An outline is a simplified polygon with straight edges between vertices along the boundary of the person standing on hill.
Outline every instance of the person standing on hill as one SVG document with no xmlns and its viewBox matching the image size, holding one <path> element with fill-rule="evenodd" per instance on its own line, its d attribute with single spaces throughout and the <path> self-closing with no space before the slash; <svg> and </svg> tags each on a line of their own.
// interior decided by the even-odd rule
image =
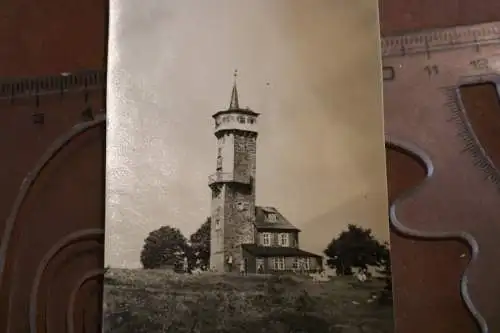
<svg viewBox="0 0 500 333">
<path fill-rule="evenodd" d="M 231 255 L 230 254 L 227 258 L 228 271 L 231 272 L 232 272 L 233 259 Z"/>
<path fill-rule="evenodd" d="M 245 276 L 246 276 L 246 264 L 244 259 L 242 259 L 240 263 L 240 275 Z"/>
</svg>

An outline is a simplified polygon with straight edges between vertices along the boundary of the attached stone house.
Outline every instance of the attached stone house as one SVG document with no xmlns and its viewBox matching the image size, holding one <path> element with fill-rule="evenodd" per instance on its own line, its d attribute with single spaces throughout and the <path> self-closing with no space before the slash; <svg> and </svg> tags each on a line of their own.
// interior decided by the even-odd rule
<svg viewBox="0 0 500 333">
<path fill-rule="evenodd" d="M 255 229 L 255 244 L 242 244 L 243 256 L 247 263 L 247 268 L 248 272 L 260 272 L 264 273 L 285 271 L 306 272 L 317 271 L 322 269 L 322 257 L 318 255 L 307 252 L 299 248 L 299 236 L 300 230 L 294 226 L 280 213 L 273 207 L 262 207 L 256 206 L 255 213 L 256 218 L 254 223 Z"/>
<path fill-rule="evenodd" d="M 211 214 L 211 236 L 210 265 L 213 270 L 221 272 L 238 271 L 243 265 L 248 273 L 265 273 L 291 271 L 300 272 L 313 272 L 322 270 L 322 256 L 299 249 L 299 238 L 300 230 L 293 225 L 274 207 L 261 207 L 255 205 L 257 120 L 259 114 L 247 108 L 243 109 L 239 107 L 237 88 L 234 84 L 229 108 L 213 115 L 215 122 L 215 134 L 217 142 L 216 172 L 209 177 L 209 186 L 212 191 Z"/>
</svg>

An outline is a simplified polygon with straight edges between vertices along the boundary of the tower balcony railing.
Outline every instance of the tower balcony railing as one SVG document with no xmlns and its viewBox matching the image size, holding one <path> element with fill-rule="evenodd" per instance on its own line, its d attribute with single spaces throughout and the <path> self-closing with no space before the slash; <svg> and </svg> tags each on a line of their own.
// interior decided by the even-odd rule
<svg viewBox="0 0 500 333">
<path fill-rule="evenodd" d="M 255 124 L 251 124 L 245 123 L 247 124 L 243 124 L 236 122 L 231 122 L 227 123 L 215 124 L 215 131 L 232 130 L 237 130 L 251 132 L 257 132 L 257 125 Z"/>
<path fill-rule="evenodd" d="M 208 181 L 209 185 L 216 184 L 214 183 L 229 182 L 236 182 L 246 184 L 250 184 L 250 176 L 240 175 L 230 172 L 216 172 L 208 177 Z"/>
</svg>

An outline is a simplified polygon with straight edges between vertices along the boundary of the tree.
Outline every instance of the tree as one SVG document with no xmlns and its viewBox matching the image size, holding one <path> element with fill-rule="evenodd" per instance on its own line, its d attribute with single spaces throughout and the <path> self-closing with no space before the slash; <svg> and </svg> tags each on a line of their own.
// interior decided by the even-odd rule
<svg viewBox="0 0 500 333">
<path fill-rule="evenodd" d="M 384 253 L 384 246 L 377 240 L 373 237 L 371 229 L 366 229 L 349 223 L 347 230 L 341 232 L 338 237 L 333 239 L 324 251 L 324 254 L 328 257 L 327 264 L 331 268 L 335 269 L 338 275 L 353 275 L 353 268 L 365 269 L 369 266 L 380 266 Z"/>
<path fill-rule="evenodd" d="M 385 285 L 384 289 L 380 293 L 379 301 L 382 303 L 392 304 L 392 273 L 391 266 L 390 249 L 388 243 L 383 243 L 383 249 L 381 253 L 380 268 L 377 270 L 379 274 L 381 274 L 384 281 L 385 281 Z"/>
<path fill-rule="evenodd" d="M 191 259 L 194 264 L 199 260 L 199 266 L 209 267 L 210 251 L 211 227 L 211 219 L 209 216 L 204 223 L 200 227 L 197 231 L 190 236 L 191 254 Z"/>
<path fill-rule="evenodd" d="M 380 268 L 376 271 L 380 274 L 386 278 L 388 277 L 390 282 L 391 281 L 393 280 L 391 278 L 392 274 L 391 267 L 390 252 L 389 245 L 386 241 L 382 246 L 380 257 Z"/>
<path fill-rule="evenodd" d="M 141 263 L 145 269 L 150 269 L 159 268 L 165 265 L 173 265 L 181 263 L 188 250 L 187 239 L 182 234 L 179 229 L 168 226 L 164 226 L 151 232 L 145 240 L 143 248 L 140 257 Z"/>
</svg>

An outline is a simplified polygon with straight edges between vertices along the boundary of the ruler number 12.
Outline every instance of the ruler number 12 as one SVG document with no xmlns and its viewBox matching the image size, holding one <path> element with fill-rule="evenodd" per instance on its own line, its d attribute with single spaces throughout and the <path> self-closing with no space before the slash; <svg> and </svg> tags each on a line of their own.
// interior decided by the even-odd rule
<svg viewBox="0 0 500 333">
<path fill-rule="evenodd" d="M 425 72 L 427 73 L 429 77 L 431 77 L 435 75 L 439 74 L 439 67 L 436 65 L 428 65 L 424 67 Z"/>
<path fill-rule="evenodd" d="M 475 69 L 478 70 L 487 69 L 488 67 L 488 59 L 486 58 L 481 58 L 477 59 L 470 61 L 470 65 Z"/>
</svg>

